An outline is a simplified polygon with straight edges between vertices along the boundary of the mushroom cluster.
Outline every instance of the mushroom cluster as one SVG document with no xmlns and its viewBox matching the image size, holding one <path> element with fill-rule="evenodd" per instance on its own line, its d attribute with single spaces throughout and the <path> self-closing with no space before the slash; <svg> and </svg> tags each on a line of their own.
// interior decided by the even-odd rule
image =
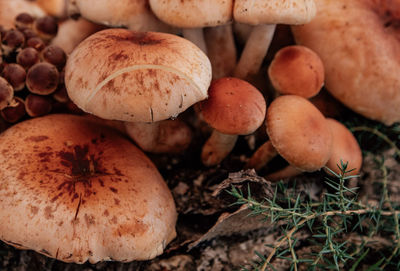
<svg viewBox="0 0 400 271">
<path fill-rule="evenodd" d="M 105 260 L 129 261 L 150 259 L 162 253 L 165 247 L 175 236 L 176 211 L 171 193 L 155 167 L 142 151 L 153 153 L 189 153 L 194 134 L 201 134 L 196 143 L 202 151 L 189 154 L 200 158 L 203 167 L 221 167 L 234 151 L 240 135 L 255 139 L 241 159 L 242 168 L 253 168 L 272 181 L 322 169 L 339 174 L 338 165 L 344 162 L 358 174 L 362 165 L 362 154 L 357 141 L 349 129 L 337 120 L 336 100 L 327 95 L 327 91 L 349 108 L 367 117 L 388 124 L 400 121 L 399 69 L 398 4 L 379 5 L 380 1 L 309 0 L 271 1 L 224 0 L 216 1 L 100 0 L 36 1 L 49 13 L 65 21 L 60 24 L 49 24 L 54 17 L 46 16 L 43 21 L 26 14 L 18 16 L 13 31 L 1 29 L 0 72 L 0 107 L 4 120 L 17 123 L 15 115 L 28 113 L 31 117 L 48 114 L 45 97 L 51 95 L 56 100 L 71 103 L 90 116 L 52 115 L 16 124 L 0 135 L 0 164 L 5 165 L 6 171 L 0 172 L 0 207 L 8 211 L 0 215 L 0 239 L 16 247 L 31 249 L 66 262 L 95 262 Z M 276 24 L 290 24 L 296 42 L 282 47 L 280 28 Z M 272 168 L 270 162 L 278 155 L 287 162 L 280 168 Z M 234 33 L 233 22 L 246 28 L 240 38 Z M 13 228 L 13 222 L 23 218 L 30 218 L 26 224 Z M 280 47 L 276 52 L 267 52 L 270 44 Z M 30 92 L 27 96 L 14 95 L 24 89 Z M 38 225 L 32 233 L 25 232 L 32 225 Z M 16 156 L 21 156 L 17 164 L 9 161 Z M 243 47 L 237 45 L 239 39 L 243 39 Z M 62 242 L 69 244 L 62 248 L 57 245 Z M 284 39 L 292 33 L 283 32 Z M 377 40 L 371 31 L 378 33 Z M 14 193 L 14 198 L 5 196 Z"/>
</svg>

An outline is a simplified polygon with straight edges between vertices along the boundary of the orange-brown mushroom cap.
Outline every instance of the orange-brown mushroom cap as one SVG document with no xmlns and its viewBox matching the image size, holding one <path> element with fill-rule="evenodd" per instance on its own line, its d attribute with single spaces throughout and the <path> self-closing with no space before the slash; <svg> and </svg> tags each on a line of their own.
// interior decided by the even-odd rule
<svg viewBox="0 0 400 271">
<path fill-rule="evenodd" d="M 246 81 L 236 78 L 230 77 L 232 78 L 223 78 L 213 81 L 209 89 L 209 98 L 199 103 L 199 108 L 203 118 L 209 125 L 218 131 L 225 134 L 240 135 L 245 135 L 253 133 L 258 127 L 260 127 L 265 117 L 266 107 L 266 103 L 264 97 L 256 88 Z"/>
<path fill-rule="evenodd" d="M 271 83 L 278 92 L 282 94 L 289 94 L 298 95 L 307 98 L 313 97 L 319 92 L 323 85 L 324 81 L 324 67 L 322 61 L 316 53 L 307 47 L 299 45 L 294 45 L 285 47 L 279 50 L 275 56 L 268 69 L 268 73 Z"/>
<path fill-rule="evenodd" d="M 325 118 L 319 110 L 310 102 L 306 99 L 299 96 L 291 95 L 284 95 L 275 99 L 268 108 L 266 120 L 267 132 L 273 145 L 281 156 L 292 165 L 303 171 L 314 171 L 319 169 L 325 165 L 331 155 L 332 139 L 332 133 Z"/>
<path fill-rule="evenodd" d="M 130 142 L 115 131 L 83 117 L 68 115 L 49 115 L 44 117 L 36 118 L 14 125 L 0 135 L 0 162 L 2 166 L 0 173 L 0 239 L 16 247 L 30 249 L 62 261 L 82 263 L 88 260 L 92 263 L 105 260 L 129 261 L 150 259 L 162 253 L 167 243 L 175 237 L 175 224 L 177 216 L 172 196 L 162 177 L 149 159 Z"/>
<path fill-rule="evenodd" d="M 341 123 L 336 120 L 327 117 L 327 121 L 333 135 L 333 145 L 331 156 L 327 162 L 326 166 L 337 174 L 341 174 L 339 167 L 342 161 L 343 163 L 347 163 L 347 170 L 353 170 L 348 174 L 355 175 L 359 173 L 361 168 L 362 162 L 362 152 L 358 143 L 356 139 L 349 129 Z"/>
</svg>

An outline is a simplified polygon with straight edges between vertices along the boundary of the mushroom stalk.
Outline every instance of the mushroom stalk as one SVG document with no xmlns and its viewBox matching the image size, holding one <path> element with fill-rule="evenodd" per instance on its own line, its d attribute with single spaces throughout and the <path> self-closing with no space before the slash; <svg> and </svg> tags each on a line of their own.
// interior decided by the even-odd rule
<svg viewBox="0 0 400 271">
<path fill-rule="evenodd" d="M 226 25 L 218 26 L 216 27 L 206 28 L 204 32 L 208 55 L 212 66 L 212 73 L 213 79 L 217 79 L 223 77 L 230 76 L 236 65 L 237 53 L 233 33 L 232 27 L 231 23 Z"/>
<path fill-rule="evenodd" d="M 211 135 L 204 145 L 202 151 L 201 155 L 202 161 L 205 166 L 213 166 L 218 164 L 231 152 L 234 147 L 238 137 L 237 135 L 230 135 L 219 132 L 214 129 Z"/>
<path fill-rule="evenodd" d="M 134 122 L 125 122 L 126 133 L 130 136 L 141 149 L 147 152 L 158 153 L 179 153 L 185 150 L 190 144 L 192 137 L 192 133 L 189 127 L 183 122 L 179 120 L 166 120 L 152 123 Z"/>
<path fill-rule="evenodd" d="M 198 47 L 206 54 L 207 54 L 207 48 L 204 37 L 203 28 L 183 28 L 182 31 L 183 37 L 195 44 Z"/>
<path fill-rule="evenodd" d="M 243 79 L 247 79 L 251 75 L 258 73 L 259 70 L 266 55 L 274 34 L 276 26 L 275 24 L 265 24 L 261 25 L 258 25 L 254 27 L 246 43 L 239 61 L 233 73 L 234 77 Z"/>
<path fill-rule="evenodd" d="M 248 168 L 254 168 L 255 170 L 259 170 L 262 168 L 278 154 L 276 150 L 273 146 L 270 140 L 268 140 L 256 150 L 247 163 L 245 167 Z"/>
<path fill-rule="evenodd" d="M 291 165 L 288 165 L 288 166 L 282 169 L 267 175 L 264 177 L 269 181 L 279 181 L 279 180 L 288 178 L 296 176 L 301 174 L 302 172 L 302 171 Z"/>
</svg>

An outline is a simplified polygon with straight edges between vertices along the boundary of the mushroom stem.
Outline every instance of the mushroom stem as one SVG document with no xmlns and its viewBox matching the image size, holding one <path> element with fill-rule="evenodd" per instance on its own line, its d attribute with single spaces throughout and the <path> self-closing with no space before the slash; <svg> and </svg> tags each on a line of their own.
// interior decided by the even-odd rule
<svg viewBox="0 0 400 271">
<path fill-rule="evenodd" d="M 205 38 L 208 54 L 212 67 L 212 73 L 213 79 L 217 79 L 223 77 L 230 76 L 235 67 L 237 59 L 237 52 L 236 48 L 231 23 L 226 25 L 218 26 L 216 27 L 206 28 L 204 32 Z"/>
<path fill-rule="evenodd" d="M 166 120 L 152 123 L 134 122 L 125 122 L 126 133 L 129 135 L 142 150 L 153 153 L 179 153 L 185 150 L 190 144 L 192 137 L 192 133 L 190 129 L 183 121 L 177 120 Z"/>
<path fill-rule="evenodd" d="M 247 41 L 242 53 L 239 61 L 233 73 L 234 77 L 243 79 L 247 79 L 250 75 L 257 74 L 259 70 L 266 55 L 274 34 L 276 26 L 275 24 L 262 24 L 254 27 Z"/>
<path fill-rule="evenodd" d="M 183 37 L 195 44 L 198 47 L 206 54 L 207 54 L 207 48 L 204 37 L 203 28 L 183 28 L 182 31 Z"/>
<path fill-rule="evenodd" d="M 288 165 L 288 166 L 282 169 L 267 175 L 264 177 L 269 181 L 279 181 L 279 180 L 288 178 L 293 177 L 299 175 L 304 172 L 291 165 Z"/>
<path fill-rule="evenodd" d="M 234 147 L 238 137 L 237 135 L 230 135 L 221 133 L 214 129 L 211 135 L 204 145 L 202 149 L 201 157 L 202 161 L 205 166 L 213 166 L 218 164 L 231 152 Z"/>
<path fill-rule="evenodd" d="M 270 140 L 268 140 L 256 150 L 247 163 L 245 167 L 246 168 L 254 168 L 255 170 L 259 170 L 262 168 L 278 154 L 276 150 L 273 146 Z"/>
</svg>

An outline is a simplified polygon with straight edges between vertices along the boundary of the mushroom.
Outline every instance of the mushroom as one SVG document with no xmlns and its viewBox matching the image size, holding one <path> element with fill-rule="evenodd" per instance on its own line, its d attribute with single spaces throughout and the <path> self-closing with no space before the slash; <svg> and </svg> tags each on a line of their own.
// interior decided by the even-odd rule
<svg viewBox="0 0 400 271">
<path fill-rule="evenodd" d="M 27 74 L 25 70 L 21 65 L 14 63 L 9 63 L 4 66 L 4 67 L 2 71 L 2 76 L 11 84 L 14 89 L 14 91 L 18 91 L 22 90 L 25 86 L 25 82 Z"/>
<path fill-rule="evenodd" d="M 59 28 L 56 38 L 52 39 L 51 44 L 58 46 L 64 50 L 68 54 L 72 52 L 72 51 L 79 43 L 92 34 L 104 28 L 103 26 L 93 23 L 81 17 L 76 20 L 70 19 L 64 21 L 59 24 Z"/>
<path fill-rule="evenodd" d="M 67 16 L 67 4 L 68 0 L 36 0 L 37 4 L 48 14 L 59 18 L 66 18 Z"/>
<path fill-rule="evenodd" d="M 236 0 L 234 5 L 233 16 L 235 21 L 252 25 L 255 25 L 247 41 L 233 75 L 239 78 L 245 79 L 250 77 L 258 72 L 261 66 L 270 44 L 274 33 L 276 24 L 303 24 L 308 22 L 315 16 L 316 10 L 314 0 L 297 0 L 281 1 L 259 0 L 255 1 L 251 0 Z"/>
<path fill-rule="evenodd" d="M 197 109 L 202 118 L 214 129 L 210 137 L 203 146 L 201 156 L 203 164 L 207 166 L 213 166 L 219 164 L 232 150 L 235 145 L 238 135 L 247 135 L 256 131 L 261 125 L 265 117 L 266 103 L 262 94 L 253 86 L 249 83 L 240 79 L 232 78 L 221 78 L 213 81 L 209 89 L 209 98 L 199 103 Z"/>
<path fill-rule="evenodd" d="M 0 110 L 1 110 L 7 107 L 13 100 L 14 94 L 14 90 L 12 86 L 7 82 L 7 80 L 2 77 L 0 77 Z"/>
<path fill-rule="evenodd" d="M 400 48 L 398 23 L 400 2 L 396 1 L 370 1 L 356 0 L 352 1 L 342 0 L 333 1 L 327 0 L 316 1 L 318 12 L 317 16 L 309 23 L 303 26 L 293 26 L 292 29 L 296 42 L 312 49 L 321 57 L 325 67 L 325 85 L 328 91 L 337 99 L 354 111 L 368 118 L 380 121 L 388 125 L 400 121 L 400 65 L 399 56 Z"/>
<path fill-rule="evenodd" d="M 260 147 L 253 155 L 248 162 L 247 167 L 259 169 L 277 154 L 283 157 L 290 165 L 281 171 L 276 172 L 267 176 L 268 179 L 275 180 L 286 177 L 305 171 L 310 172 L 318 170 L 326 164 L 331 155 L 332 141 L 332 133 L 325 118 L 319 110 L 310 102 L 306 99 L 302 97 L 294 95 L 282 95 L 275 99 L 270 105 L 267 111 L 266 122 L 266 127 L 269 140 Z"/>
<path fill-rule="evenodd" d="M 132 138 L 141 149 L 147 152 L 156 153 L 180 153 L 188 147 L 192 139 L 192 131 L 184 122 L 178 119 L 173 120 L 167 120 L 153 123 L 137 122 L 125 122 L 125 130 L 131 139 Z"/>
<path fill-rule="evenodd" d="M 173 28 L 161 22 L 151 11 L 149 5 L 148 0 L 116 0 L 112 1 L 108 0 L 70 0 L 68 10 L 69 8 L 70 12 L 78 13 L 86 19 L 98 24 L 117 27 L 125 27 L 135 31 L 149 31 L 172 32 L 176 32 Z"/>
<path fill-rule="evenodd" d="M 83 263 L 87 261 L 93 263 L 110 260 L 126 262 L 134 260 L 149 260 L 162 253 L 164 248 L 176 235 L 175 226 L 177 215 L 172 195 L 162 177 L 148 157 L 126 139 L 113 130 L 82 117 L 70 115 L 48 115 L 44 117 L 31 119 L 13 126 L 0 135 L 0 162 L 4 170 L 0 171 L 0 221 L 0 239 L 13 246 L 24 249 L 31 249 L 50 257 L 66 262 Z"/>
<path fill-rule="evenodd" d="M 207 54 L 207 50 L 203 34 L 203 27 L 209 27 L 227 24 L 231 22 L 232 16 L 233 0 L 218 1 L 210 0 L 187 1 L 173 0 L 166 1 L 160 0 L 149 0 L 150 6 L 155 15 L 161 20 L 166 23 L 183 29 L 183 36 L 191 41 Z"/>
<path fill-rule="evenodd" d="M 107 29 L 96 33 L 84 40 L 71 54 L 67 61 L 65 73 L 65 84 L 70 98 L 83 110 L 105 119 L 149 123 L 160 121 L 175 117 L 189 107 L 207 97 L 207 92 L 211 79 L 211 65 L 206 55 L 198 48 L 190 42 L 175 35 L 151 32 L 134 32 L 123 29 Z"/>
<path fill-rule="evenodd" d="M 310 98 L 316 95 L 322 88 L 324 81 L 324 67 L 322 62 L 318 55 L 310 49 L 304 46 L 298 45 L 294 45 L 292 46 L 287 46 L 279 50 L 275 55 L 268 69 L 269 78 L 276 91 L 281 94 L 291 94 L 301 96 L 305 98 Z"/>
<path fill-rule="evenodd" d="M 342 173 L 339 167 L 341 163 L 347 164 L 347 170 L 352 170 L 345 175 L 356 175 L 360 172 L 362 163 L 362 152 L 358 143 L 356 139 L 349 129 L 341 123 L 334 119 L 328 118 L 327 119 L 328 124 L 332 132 L 333 137 L 332 150 L 331 155 L 325 166 L 334 172 L 339 175 Z M 325 169 L 328 173 L 330 172 Z"/>
<path fill-rule="evenodd" d="M 29 1 L 23 0 L 0 0 L 0 25 L 6 28 L 10 28 L 14 27 L 14 24 L 16 16 L 21 13 L 28 13 L 35 17 L 45 16 L 45 13 L 36 2 Z"/>
<path fill-rule="evenodd" d="M 208 56 L 210 60 L 212 68 L 213 79 L 216 79 L 229 76 L 231 75 L 236 65 L 237 59 L 237 52 L 232 28 L 232 24 L 228 24 L 219 26 L 205 28 L 204 34 Z"/>
</svg>

